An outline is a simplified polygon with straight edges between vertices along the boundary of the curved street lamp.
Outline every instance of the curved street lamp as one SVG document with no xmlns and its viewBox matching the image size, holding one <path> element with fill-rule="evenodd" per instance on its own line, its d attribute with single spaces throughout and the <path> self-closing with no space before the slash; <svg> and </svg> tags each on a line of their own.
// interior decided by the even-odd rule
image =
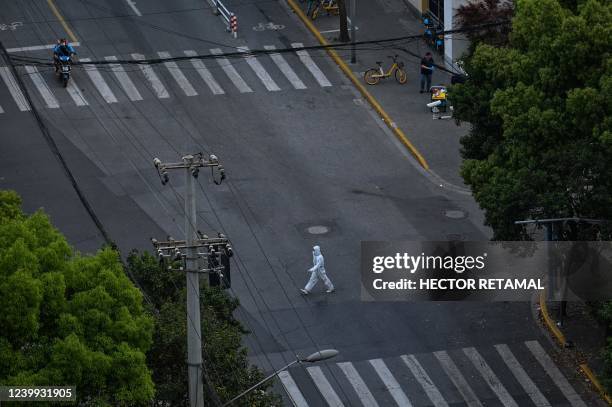
<svg viewBox="0 0 612 407">
<path fill-rule="evenodd" d="M 279 369 L 274 372 L 251 387 L 238 395 L 229 401 L 224 403 L 222 407 L 228 406 L 245 395 L 249 393 L 274 377 L 284 370 L 297 363 L 313 363 L 318 362 L 332 358 L 338 355 L 339 351 L 332 349 L 326 349 L 315 352 L 308 356 L 304 358 L 298 358 L 290 363 Z"/>
</svg>

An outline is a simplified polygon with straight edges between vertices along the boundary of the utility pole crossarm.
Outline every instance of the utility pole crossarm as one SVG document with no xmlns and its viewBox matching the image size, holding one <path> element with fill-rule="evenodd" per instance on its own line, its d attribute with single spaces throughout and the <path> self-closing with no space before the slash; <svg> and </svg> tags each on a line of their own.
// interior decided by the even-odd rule
<svg viewBox="0 0 612 407">
<path fill-rule="evenodd" d="M 176 169 L 185 169 L 191 172 L 191 175 L 195 178 L 197 178 L 199 173 L 199 168 L 210 167 L 212 172 L 216 166 L 220 175 L 220 180 L 218 181 L 212 177 L 215 184 L 220 185 L 226 177 L 224 168 L 219 162 L 218 157 L 213 154 L 209 155 L 208 159 L 204 159 L 203 153 L 197 153 L 193 155 L 187 155 L 183 157 L 183 162 L 176 162 L 164 163 L 158 158 L 154 158 L 153 162 L 158 172 L 162 185 L 164 185 L 169 182 L 169 178 L 167 170 Z"/>
</svg>

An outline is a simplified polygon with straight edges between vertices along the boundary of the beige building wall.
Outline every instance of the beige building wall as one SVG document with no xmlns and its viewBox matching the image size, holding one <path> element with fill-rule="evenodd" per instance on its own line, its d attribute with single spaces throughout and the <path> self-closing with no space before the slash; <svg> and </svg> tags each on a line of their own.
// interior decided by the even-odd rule
<svg viewBox="0 0 612 407">
<path fill-rule="evenodd" d="M 444 47 L 444 57 L 446 65 L 449 67 L 455 66 L 456 61 L 460 58 L 467 49 L 469 45 L 462 34 L 452 34 L 445 36 Z M 456 11 L 460 6 L 468 2 L 468 0 L 444 0 L 444 30 L 446 31 L 456 29 L 454 22 Z"/>
<path fill-rule="evenodd" d="M 421 14 L 428 9 L 428 0 L 405 0 L 405 2 L 409 4 L 413 10 L 412 11 L 419 15 Z"/>
</svg>

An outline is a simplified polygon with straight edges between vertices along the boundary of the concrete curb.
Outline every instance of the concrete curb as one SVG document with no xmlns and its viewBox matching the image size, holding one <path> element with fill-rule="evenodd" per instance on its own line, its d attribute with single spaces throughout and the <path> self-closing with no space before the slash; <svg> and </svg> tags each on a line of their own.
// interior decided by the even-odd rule
<svg viewBox="0 0 612 407">
<path fill-rule="evenodd" d="M 568 343 L 564 335 L 550 316 L 548 312 L 546 301 L 546 292 L 542 291 L 540 295 L 539 302 L 542 318 L 546 326 L 555 338 L 558 343 L 563 347 Z M 587 380 L 591 382 L 602 398 L 608 405 L 612 406 L 612 398 L 606 391 L 595 374 L 585 362 L 579 365 L 580 370 Z"/>
<path fill-rule="evenodd" d="M 546 302 L 546 292 L 545 290 L 540 293 L 539 303 L 542 316 L 545 323 L 548 329 L 553 335 L 557 341 L 560 346 L 563 347 L 567 344 L 567 340 L 556 324 L 552 319 L 549 314 Z"/>
<path fill-rule="evenodd" d="M 594 373 L 586 363 L 580 364 L 580 368 L 583 373 L 598 391 L 603 399 L 612 407 L 612 398 L 605 390 L 603 386 L 599 381 L 597 377 Z"/>
<path fill-rule="evenodd" d="M 403 132 L 384 110 L 375 98 L 368 92 L 360 81 L 353 73 L 346 63 L 341 59 L 333 48 L 329 46 L 326 50 L 328 54 L 334 61 L 374 109 L 381 117 L 384 122 L 399 140 L 410 152 L 425 170 L 429 170 L 429 166 L 426 160 L 416 148 L 409 140 Z M 315 37 L 321 45 L 327 46 L 330 45 L 308 18 L 294 0 L 286 0 L 291 8 L 297 15 L 303 23 Z"/>
</svg>

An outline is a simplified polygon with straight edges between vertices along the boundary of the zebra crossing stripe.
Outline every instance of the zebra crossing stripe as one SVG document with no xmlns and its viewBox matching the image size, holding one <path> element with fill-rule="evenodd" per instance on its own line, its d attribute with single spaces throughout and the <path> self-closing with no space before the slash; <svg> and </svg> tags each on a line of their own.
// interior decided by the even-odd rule
<svg viewBox="0 0 612 407">
<path fill-rule="evenodd" d="M 586 407 L 586 405 L 567 380 L 540 344 L 536 341 L 526 341 L 525 344 L 534 356 L 553 380 L 557 386 L 573 407 Z"/>
<path fill-rule="evenodd" d="M 138 90 L 121 65 L 117 64 L 110 64 L 110 67 L 115 76 L 131 101 L 138 101 L 142 100 L 142 97 Z M 104 60 L 111 61 L 116 61 L 118 57 L 112 56 L 106 56 Z"/>
<path fill-rule="evenodd" d="M 286 391 L 292 402 L 295 407 L 308 407 L 308 404 L 305 399 L 292 377 L 287 370 L 279 372 L 278 376 Z"/>
<path fill-rule="evenodd" d="M 508 346 L 504 344 L 499 344 L 494 346 L 517 380 L 521 385 L 537 407 L 551 407 L 550 404 L 522 367 Z"/>
<path fill-rule="evenodd" d="M 305 85 L 300 79 L 284 58 L 280 53 L 270 53 L 269 56 L 289 81 L 295 89 L 306 89 Z M 270 50 L 274 50 L 277 48 L 272 45 L 265 45 L 263 49 Z"/>
<path fill-rule="evenodd" d="M 257 59 L 257 58 L 251 55 L 246 56 L 247 63 L 253 70 L 262 82 L 268 91 L 279 91 L 281 90 L 272 78 L 261 64 Z M 243 46 L 238 48 L 239 52 L 245 53 L 249 52 L 249 47 Z"/>
<path fill-rule="evenodd" d="M 69 94 L 77 106 L 85 106 L 89 105 L 84 96 L 78 87 L 75 81 L 71 78 L 68 83 L 66 89 Z"/>
<path fill-rule="evenodd" d="M 23 112 L 30 110 L 30 105 L 21 91 L 21 90 L 9 68 L 5 66 L 0 66 L 0 75 L 1 77 L 16 103 L 18 108 Z"/>
<path fill-rule="evenodd" d="M 163 99 L 171 97 L 156 73 L 150 65 L 146 64 L 138 64 L 144 76 L 149 82 L 154 92 L 158 98 Z M 131 55 L 134 60 L 141 61 L 145 59 L 145 55 L 134 53 Z"/>
<path fill-rule="evenodd" d="M 296 53 L 302 62 L 315 78 L 321 87 L 328 87 L 332 85 L 327 78 L 320 69 L 315 63 L 312 59 L 309 54 L 306 50 L 297 50 Z M 299 48 L 303 47 L 303 43 L 292 43 L 292 48 Z"/>
<path fill-rule="evenodd" d="M 470 347 L 462 349 L 466 355 L 485 380 L 489 386 L 497 396 L 504 406 L 509 407 L 519 407 L 516 402 L 509 393 L 484 359 L 475 348 Z"/>
<path fill-rule="evenodd" d="M 313 367 L 308 367 L 307 370 L 309 374 L 313 380 L 315 384 L 330 407 L 343 407 L 344 405 L 339 397 L 325 376 L 321 368 L 317 366 Z"/>
<path fill-rule="evenodd" d="M 45 103 L 48 108 L 59 108 L 59 104 L 57 100 L 51 91 L 41 75 L 38 71 L 36 67 L 32 66 L 25 66 L 25 70 L 39 92 Z"/>
<path fill-rule="evenodd" d="M 402 355 L 401 358 L 407 366 L 422 387 L 429 398 L 436 407 L 448 407 L 448 405 L 444 398 L 427 373 L 414 355 Z"/>
<path fill-rule="evenodd" d="M 361 377 L 351 362 L 341 362 L 336 364 L 343 372 L 355 391 L 363 406 L 366 407 L 379 407 L 377 402 Z"/>
<path fill-rule="evenodd" d="M 336 363 L 342 371 L 357 394 L 357 396 L 363 405 L 363 407 L 378 407 L 378 404 L 374 398 L 374 397 L 357 371 L 351 362 L 339 362 L 341 363 Z"/>
<path fill-rule="evenodd" d="M 373 359 L 368 361 L 372 366 L 397 404 L 401 407 L 411 407 L 412 405 L 408 398 L 401 388 L 399 384 L 382 359 Z"/>
<path fill-rule="evenodd" d="M 484 407 L 474 392 L 463 376 L 458 368 L 446 351 L 438 351 L 433 353 L 437 359 L 445 372 L 451 380 L 465 401 L 468 407 Z"/>
<path fill-rule="evenodd" d="M 221 87 L 216 81 L 208 69 L 202 61 L 198 59 L 192 59 L 191 62 L 194 67 L 198 73 L 211 90 L 215 95 L 224 94 L 225 92 Z M 184 53 L 187 56 L 196 56 L 197 52 L 193 50 L 185 50 Z"/>
<path fill-rule="evenodd" d="M 179 86 L 182 89 L 186 96 L 195 96 L 199 94 L 196 91 L 174 61 L 168 61 L 163 63 L 164 64 Z M 160 58 L 165 59 L 171 58 L 171 55 L 167 52 L 161 50 L 158 54 Z"/>
<path fill-rule="evenodd" d="M 252 90 L 246 83 L 227 59 L 219 56 L 216 60 L 219 65 L 224 71 L 228 77 L 233 83 L 239 91 L 241 93 L 248 93 L 253 92 Z M 223 54 L 222 50 L 218 48 L 210 50 L 212 54 L 217 55 Z"/>
<path fill-rule="evenodd" d="M 83 65 L 86 74 L 87 73 L 94 85 L 96 87 L 103 98 L 107 103 L 117 103 L 118 101 L 108 85 L 98 70 L 94 65 L 88 64 Z M 89 62 L 92 60 L 88 58 L 80 58 L 80 62 Z"/>
<path fill-rule="evenodd" d="M 5 83 L 8 89 L 16 103 L 20 111 L 29 111 L 30 107 L 19 86 L 16 80 L 8 67 L 0 67 L 0 75 Z"/>
</svg>

